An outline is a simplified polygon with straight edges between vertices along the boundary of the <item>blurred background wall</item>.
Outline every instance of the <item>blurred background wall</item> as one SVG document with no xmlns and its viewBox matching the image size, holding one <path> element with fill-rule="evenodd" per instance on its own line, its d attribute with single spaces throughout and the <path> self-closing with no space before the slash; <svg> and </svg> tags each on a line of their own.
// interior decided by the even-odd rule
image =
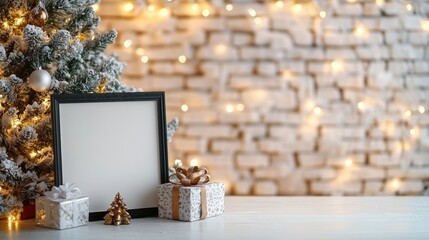
<svg viewBox="0 0 429 240">
<path fill-rule="evenodd" d="M 134 1 L 105 0 L 94 7 L 102 18 L 102 29 L 115 28 L 119 34 L 116 44 L 108 52 L 117 53 L 128 65 L 122 80 L 129 84 L 150 91 L 161 90 L 166 92 L 168 117 L 178 116 L 181 122 L 180 130 L 169 145 L 170 164 L 180 161 L 187 165 L 191 164 L 207 167 L 215 181 L 225 181 L 229 194 L 248 195 L 429 195 L 429 78 L 429 1 L 374 0 L 266 1 L 247 0 L 235 1 Z"/>
</svg>

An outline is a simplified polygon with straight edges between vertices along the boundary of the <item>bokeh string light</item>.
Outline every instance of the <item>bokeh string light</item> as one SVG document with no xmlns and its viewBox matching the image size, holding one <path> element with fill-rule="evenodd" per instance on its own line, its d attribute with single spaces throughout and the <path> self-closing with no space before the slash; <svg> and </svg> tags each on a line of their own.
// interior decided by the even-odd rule
<svg viewBox="0 0 429 240">
<path fill-rule="evenodd" d="M 193 11 L 193 16 L 204 18 L 211 18 L 218 17 L 220 13 L 241 11 L 259 28 L 265 25 L 268 13 L 260 8 L 247 5 L 241 2 L 225 1 L 221 4 L 206 0 L 185 0 L 179 3 L 189 4 L 188 11 Z M 314 18 L 320 25 L 335 13 L 334 1 L 327 1 L 323 2 L 314 0 L 304 1 L 293 0 L 289 1 L 279 0 L 262 1 L 261 3 L 272 6 L 267 8 L 278 12 L 297 15 L 297 17 L 308 13 L 312 9 Z M 413 148 L 414 141 L 418 136 L 420 131 L 417 125 L 410 125 L 413 119 L 426 112 L 426 106 L 423 104 L 416 106 L 410 106 L 400 111 L 402 128 L 406 130 L 401 132 L 401 153 L 405 154 L 407 150 Z M 161 19 L 175 16 L 171 8 L 171 2 L 179 2 L 176 0 L 168 1 L 138 1 L 145 3 L 140 5 L 135 2 L 125 2 L 122 9 L 129 14 L 139 11 L 154 13 L 159 13 L 150 15 L 152 17 Z M 322 104 L 317 103 L 313 98 L 315 96 L 309 96 L 307 102 L 303 104 L 304 111 L 308 116 L 309 121 L 304 123 L 309 126 L 314 127 L 314 123 L 318 123 L 320 119 L 330 114 L 332 110 Z M 350 103 L 358 115 L 370 118 L 375 113 L 381 109 L 376 102 L 366 96 L 362 96 Z M 330 62 L 325 62 L 325 70 L 333 75 L 341 76 L 343 72 L 346 72 L 353 67 L 347 58 L 343 59 L 339 56 L 333 58 Z M 366 22 L 361 23 L 357 22 L 354 28 L 347 31 L 357 39 L 363 40 L 369 36 L 369 29 L 365 24 Z M 140 59 L 141 63 L 149 64 L 150 49 L 146 50 L 138 46 L 134 46 L 132 40 L 123 42 L 123 48 L 138 47 L 135 53 Z M 227 113 L 238 114 L 246 109 L 243 103 L 224 103 L 218 108 Z M 228 44 L 222 43 L 217 43 L 212 46 L 215 55 L 221 59 L 228 53 Z M 342 168 L 354 168 L 362 162 L 347 156 L 342 156 Z M 412 14 L 416 11 L 418 5 L 411 1 L 405 0 L 403 3 L 403 11 L 407 11 Z M 177 58 L 176 62 L 183 64 L 192 62 L 192 54 L 185 54 L 182 52 Z M 421 19 L 421 30 L 429 32 L 429 19 Z M 183 114 L 189 114 L 190 108 L 188 102 L 178 106 Z M 293 77 L 292 73 L 288 70 L 284 70 L 281 77 L 290 81 Z M 6 29 L 20 24 L 21 19 L 17 19 L 14 23 L 3 23 L 3 28 Z M 381 8 L 386 4 L 386 0 L 372 0 L 375 5 Z M 187 159 L 188 163 L 202 164 L 205 159 Z M 401 180 L 395 178 L 392 185 L 397 190 Z M 384 134 L 392 134 L 396 129 L 388 128 Z M 346 0 L 352 4 L 358 4 L 357 0 Z M 99 12 L 99 6 L 94 4 L 93 9 Z M 248 6 L 244 8 L 241 6 Z"/>
</svg>

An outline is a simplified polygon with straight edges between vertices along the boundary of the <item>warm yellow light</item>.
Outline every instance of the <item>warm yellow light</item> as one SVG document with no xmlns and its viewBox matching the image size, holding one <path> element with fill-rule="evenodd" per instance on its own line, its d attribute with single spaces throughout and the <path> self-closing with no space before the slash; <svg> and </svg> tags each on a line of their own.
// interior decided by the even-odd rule
<svg viewBox="0 0 429 240">
<path fill-rule="evenodd" d="M 187 112 L 189 109 L 188 105 L 187 104 L 183 104 L 181 107 L 181 109 L 183 112 Z"/>
<path fill-rule="evenodd" d="M 326 12 L 324 11 L 320 11 L 319 15 L 321 18 L 325 18 L 326 16 Z"/>
<path fill-rule="evenodd" d="M 244 105 L 240 103 L 239 105 L 238 103 L 236 107 L 237 111 L 241 111 L 239 112 L 244 111 L 245 107 Z"/>
<path fill-rule="evenodd" d="M 149 5 L 147 8 L 148 11 L 150 12 L 154 12 L 156 9 L 157 8 L 153 5 Z"/>
<path fill-rule="evenodd" d="M 34 121 L 37 121 L 41 119 L 39 118 L 41 117 L 35 116 L 31 119 Z"/>
<path fill-rule="evenodd" d="M 406 6 L 407 11 L 411 11 L 409 12 L 413 11 L 413 5 L 411 3 L 407 3 Z"/>
<path fill-rule="evenodd" d="M 343 66 L 343 62 L 340 60 L 335 60 L 331 62 L 331 70 L 334 72 L 338 72 L 342 70 Z"/>
<path fill-rule="evenodd" d="M 396 129 L 396 125 L 391 121 L 384 121 L 380 122 L 380 127 L 384 133 L 388 135 L 389 136 L 393 135 L 395 134 L 397 130 Z"/>
<path fill-rule="evenodd" d="M 361 111 L 365 111 L 366 107 L 365 103 L 362 101 L 360 101 L 357 105 L 358 109 Z"/>
<path fill-rule="evenodd" d="M 4 29 L 7 29 L 5 30 L 9 29 L 9 24 L 6 22 L 5 21 L 2 25 Z"/>
<path fill-rule="evenodd" d="M 410 151 L 411 149 L 412 148 L 410 143 L 409 142 L 405 142 L 404 140 L 403 145 L 403 150 L 406 151 Z"/>
<path fill-rule="evenodd" d="M 30 157 L 33 158 L 37 156 L 37 153 L 33 151 L 33 152 L 30 153 Z"/>
<path fill-rule="evenodd" d="M 164 17 L 166 17 L 170 16 L 170 10 L 166 8 L 161 8 L 158 12 L 159 16 Z"/>
<path fill-rule="evenodd" d="M 409 133 L 410 131 L 410 135 L 414 136 L 416 133 L 416 129 L 412 128 L 413 129 L 410 129 Z"/>
<path fill-rule="evenodd" d="M 145 55 L 144 54 L 141 58 L 141 62 L 146 63 L 150 62 L 149 61 L 149 57 Z"/>
<path fill-rule="evenodd" d="M 306 110 L 308 111 L 312 111 L 316 106 L 315 102 L 312 100 L 306 100 L 304 105 Z"/>
<path fill-rule="evenodd" d="M 257 25 L 261 25 L 262 23 L 262 19 L 259 17 L 255 17 L 254 19 L 254 23 Z"/>
<path fill-rule="evenodd" d="M 234 8 L 232 4 L 227 4 L 225 7 L 226 10 L 228 11 L 232 11 Z"/>
<path fill-rule="evenodd" d="M 130 2 L 126 3 L 123 5 L 123 10 L 127 12 L 130 12 L 134 10 L 134 4 Z"/>
<path fill-rule="evenodd" d="M 345 167 L 352 167 L 353 165 L 353 160 L 349 158 L 350 159 L 346 159 L 345 161 L 344 164 Z"/>
<path fill-rule="evenodd" d="M 191 8 L 193 11 L 197 11 L 199 7 L 198 8 L 198 4 L 194 3 L 195 4 L 192 4 Z"/>
<path fill-rule="evenodd" d="M 17 121 L 16 119 L 13 123 L 13 127 L 15 127 L 21 124 L 21 121 L 17 119 Z"/>
<path fill-rule="evenodd" d="M 131 47 L 131 46 L 133 43 L 133 41 L 129 39 L 125 40 L 123 44 L 125 48 L 127 48 Z"/>
<path fill-rule="evenodd" d="M 187 59 L 186 56 L 182 55 L 181 54 L 178 58 L 179 63 L 183 63 L 181 64 L 186 63 Z"/>
<path fill-rule="evenodd" d="M 17 221 L 19 217 L 20 216 L 16 216 L 12 214 L 11 213 L 8 217 L 8 221 L 10 222 Z"/>
<path fill-rule="evenodd" d="M 293 75 L 292 75 L 291 71 L 287 70 L 282 71 L 282 75 L 281 73 L 283 79 L 288 80 L 290 80 L 291 79 Z"/>
<path fill-rule="evenodd" d="M 314 113 L 318 115 L 319 115 L 323 112 L 322 111 L 321 107 L 315 107 L 313 110 Z"/>
<path fill-rule="evenodd" d="M 203 15 L 201 16 L 208 17 L 210 14 L 210 10 L 208 9 L 203 9 L 201 13 Z"/>
<path fill-rule="evenodd" d="M 398 179 L 396 178 L 390 181 L 390 185 L 391 189 L 395 191 L 398 190 L 401 184 L 401 181 Z"/>
<path fill-rule="evenodd" d="M 301 4 L 294 4 L 292 7 L 292 11 L 296 13 L 301 12 L 303 7 Z"/>
<path fill-rule="evenodd" d="M 358 0 L 348 0 L 346 1 L 350 3 L 354 3 Z"/>
<path fill-rule="evenodd" d="M 226 112 L 230 113 L 234 112 L 234 106 L 232 104 L 228 104 L 228 106 L 227 104 L 225 108 Z"/>
<path fill-rule="evenodd" d="M 176 159 L 175 162 L 175 166 L 182 166 L 183 165 L 181 160 L 180 159 Z"/>
<path fill-rule="evenodd" d="M 275 3 L 278 8 L 283 8 L 284 6 L 284 2 L 281 0 L 277 0 L 276 3 Z"/>
<path fill-rule="evenodd" d="M 17 18 L 15 22 L 16 27 L 17 26 L 21 25 L 24 19 L 21 17 L 19 18 Z"/>
<path fill-rule="evenodd" d="M 255 17 L 257 15 L 256 11 L 252 8 L 250 8 L 248 9 L 248 13 L 251 17 Z"/>
<path fill-rule="evenodd" d="M 375 0 L 376 5 L 381 6 L 384 4 L 384 0 Z"/>
<path fill-rule="evenodd" d="M 145 51 L 143 48 L 137 48 L 136 50 L 136 54 L 140 56 L 144 55 Z"/>
<path fill-rule="evenodd" d="M 47 14 L 45 12 L 41 12 L 41 17 L 40 15 L 41 19 L 46 20 L 47 18 Z"/>
<path fill-rule="evenodd" d="M 224 55 L 226 53 L 227 47 L 225 44 L 221 43 L 219 45 L 218 43 L 215 47 L 215 53 L 218 55 Z"/>
<path fill-rule="evenodd" d="M 423 114 L 424 112 L 425 114 L 425 110 L 426 110 L 424 106 L 420 105 L 418 108 L 419 113 Z"/>
<path fill-rule="evenodd" d="M 42 104 L 47 105 L 49 104 L 49 99 L 50 101 L 49 97 L 45 97 L 47 98 L 44 98 Z"/>
<path fill-rule="evenodd" d="M 366 27 L 364 25 L 360 25 L 356 27 L 354 31 L 354 34 L 358 36 L 365 36 L 367 33 L 368 32 Z"/>
<path fill-rule="evenodd" d="M 100 4 L 94 4 L 91 6 L 94 12 L 97 12 L 98 11 L 100 6 L 98 5 Z M 44 13 L 43 11 L 42 13 Z"/>
<path fill-rule="evenodd" d="M 429 32 L 429 20 L 422 20 L 421 22 L 421 26 L 423 30 Z"/>
<path fill-rule="evenodd" d="M 195 158 L 190 161 L 190 166 L 198 166 L 199 162 L 199 160 Z"/>
<path fill-rule="evenodd" d="M 404 117 L 407 118 L 409 118 L 412 114 L 411 110 L 406 110 L 404 113 Z"/>
</svg>

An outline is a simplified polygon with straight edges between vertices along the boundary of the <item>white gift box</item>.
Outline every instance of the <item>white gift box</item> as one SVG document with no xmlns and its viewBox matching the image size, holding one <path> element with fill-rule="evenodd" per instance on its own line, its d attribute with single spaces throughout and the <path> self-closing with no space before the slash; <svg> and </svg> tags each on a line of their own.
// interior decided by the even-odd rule
<svg viewBox="0 0 429 240">
<path fill-rule="evenodd" d="M 194 221 L 223 214 L 224 210 L 224 198 L 225 192 L 223 183 L 218 183 L 214 182 L 199 185 L 189 186 L 183 186 L 169 183 L 160 185 L 158 187 L 158 212 L 160 218 L 165 218 L 184 221 Z"/>
<path fill-rule="evenodd" d="M 88 224 L 89 214 L 89 197 L 81 197 L 74 199 L 65 199 L 57 198 L 53 199 L 48 197 L 40 197 L 36 199 L 36 225 L 46 227 L 58 229 L 64 229 L 76 227 Z"/>
</svg>

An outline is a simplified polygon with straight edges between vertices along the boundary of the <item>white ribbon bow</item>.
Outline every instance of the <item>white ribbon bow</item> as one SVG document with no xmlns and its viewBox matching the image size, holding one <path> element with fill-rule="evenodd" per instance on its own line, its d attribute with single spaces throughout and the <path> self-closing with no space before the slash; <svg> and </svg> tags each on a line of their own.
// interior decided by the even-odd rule
<svg viewBox="0 0 429 240">
<path fill-rule="evenodd" d="M 50 198 L 56 199 L 60 198 L 65 199 L 75 199 L 80 197 L 81 196 L 81 192 L 80 189 L 75 187 L 75 184 L 66 183 L 66 184 L 58 186 L 60 187 L 53 186 L 51 190 L 52 191 L 49 191 L 45 192 L 45 195 Z"/>
</svg>

